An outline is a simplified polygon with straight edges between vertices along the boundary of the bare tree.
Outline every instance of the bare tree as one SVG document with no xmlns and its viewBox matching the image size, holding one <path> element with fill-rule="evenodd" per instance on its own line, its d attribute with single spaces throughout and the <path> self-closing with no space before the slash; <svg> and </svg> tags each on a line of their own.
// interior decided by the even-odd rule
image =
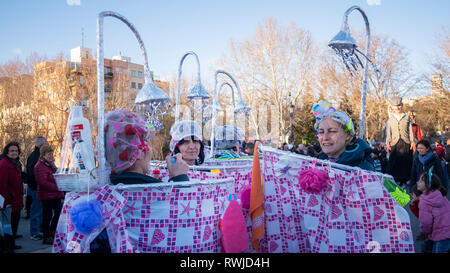
<svg viewBox="0 0 450 273">
<path fill-rule="evenodd" d="M 224 66 L 236 77 L 243 92 L 244 100 L 255 109 L 264 104 L 263 109 L 272 108 L 271 119 L 277 118 L 276 127 L 280 129 L 273 136 L 276 141 L 282 141 L 288 134 L 289 121 L 283 118 L 289 115 L 289 107 L 291 103 L 295 105 L 300 96 L 304 91 L 307 84 L 313 74 L 313 69 L 315 62 L 315 47 L 312 41 L 311 34 L 307 31 L 296 27 L 293 23 L 287 27 L 280 26 L 275 19 L 270 18 L 259 24 L 254 35 L 250 39 L 240 42 L 231 41 L 231 56 L 223 60 Z M 251 127 L 255 130 L 256 137 L 260 138 L 261 128 L 265 126 L 266 117 L 262 119 L 256 111 L 252 111 L 249 118 Z"/>
</svg>

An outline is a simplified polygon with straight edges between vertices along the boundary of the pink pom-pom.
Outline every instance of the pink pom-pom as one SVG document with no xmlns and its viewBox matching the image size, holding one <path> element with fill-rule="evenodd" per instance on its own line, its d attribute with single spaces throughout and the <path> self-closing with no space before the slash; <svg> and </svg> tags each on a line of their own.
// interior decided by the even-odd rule
<svg viewBox="0 0 450 273">
<path fill-rule="evenodd" d="M 308 193 L 318 194 L 322 192 L 327 186 L 327 182 L 329 178 L 328 174 L 326 171 L 317 169 L 315 167 L 299 172 L 299 182 L 301 189 L 307 192 Z"/>
</svg>

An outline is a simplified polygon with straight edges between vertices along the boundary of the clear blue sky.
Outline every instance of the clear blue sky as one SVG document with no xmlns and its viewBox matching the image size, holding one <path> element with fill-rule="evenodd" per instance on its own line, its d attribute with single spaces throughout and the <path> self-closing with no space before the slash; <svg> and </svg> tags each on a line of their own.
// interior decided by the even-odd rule
<svg viewBox="0 0 450 273">
<path fill-rule="evenodd" d="M 81 29 L 84 28 L 84 45 L 95 52 L 96 44 L 96 23 L 98 13 L 105 10 L 112 10 L 125 16 L 135 25 L 142 37 L 148 52 L 150 69 L 161 77 L 176 73 L 180 59 L 186 51 L 195 51 L 199 56 L 202 68 L 202 74 L 212 78 L 212 72 L 219 68 L 211 67 L 212 61 L 229 52 L 229 39 L 242 40 L 253 35 L 257 26 L 264 18 L 273 17 L 282 25 L 286 26 L 291 22 L 311 32 L 315 42 L 326 44 L 339 30 L 345 10 L 353 5 L 359 5 L 366 13 L 370 21 L 372 33 L 387 35 L 395 39 L 409 51 L 411 62 L 417 70 L 426 68 L 427 57 L 433 53 L 435 36 L 445 26 L 450 26 L 450 0 L 444 0 L 308 0 L 229 0 L 223 1 L 209 0 L 40 0 L 17 0 L 13 1 L 1 1 L 0 32 L 0 64 L 19 56 L 26 57 L 33 51 L 52 57 L 63 51 L 68 57 L 71 48 L 81 45 Z M 105 57 L 109 58 L 121 51 L 123 55 L 131 57 L 133 62 L 143 63 L 136 40 L 126 25 L 114 18 L 107 17 L 104 26 Z M 358 12 L 353 12 L 349 21 L 352 28 L 363 29 L 363 20 Z M 183 72 L 195 74 L 195 62 L 191 60 L 184 63 Z"/>
</svg>

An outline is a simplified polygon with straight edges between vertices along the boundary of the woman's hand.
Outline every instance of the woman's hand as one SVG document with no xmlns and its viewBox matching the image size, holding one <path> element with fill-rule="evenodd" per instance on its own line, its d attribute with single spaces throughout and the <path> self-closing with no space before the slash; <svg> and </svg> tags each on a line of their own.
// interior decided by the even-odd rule
<svg viewBox="0 0 450 273">
<path fill-rule="evenodd" d="M 172 177 L 179 176 L 177 175 L 187 174 L 188 170 L 189 170 L 189 166 L 182 158 L 181 152 L 177 154 L 172 157 L 175 157 L 176 161 L 177 162 L 173 163 L 171 161 L 172 154 L 168 154 L 165 159 L 166 160 L 167 168 L 169 172 L 169 176 Z"/>
</svg>

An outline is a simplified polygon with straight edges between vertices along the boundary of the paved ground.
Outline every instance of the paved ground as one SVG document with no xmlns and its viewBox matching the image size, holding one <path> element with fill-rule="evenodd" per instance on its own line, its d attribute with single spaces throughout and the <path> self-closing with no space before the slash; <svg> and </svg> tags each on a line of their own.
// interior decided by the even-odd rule
<svg viewBox="0 0 450 273">
<path fill-rule="evenodd" d="M 29 223 L 30 221 L 22 217 L 19 223 L 18 234 L 23 235 L 23 237 L 18 239 L 16 239 L 16 245 L 19 245 L 23 248 L 15 251 L 17 253 L 51 253 L 52 251 L 52 246 L 43 244 L 42 240 L 36 241 L 30 239 L 30 234 Z M 23 210 L 22 211 L 22 215 L 24 215 Z"/>
</svg>

